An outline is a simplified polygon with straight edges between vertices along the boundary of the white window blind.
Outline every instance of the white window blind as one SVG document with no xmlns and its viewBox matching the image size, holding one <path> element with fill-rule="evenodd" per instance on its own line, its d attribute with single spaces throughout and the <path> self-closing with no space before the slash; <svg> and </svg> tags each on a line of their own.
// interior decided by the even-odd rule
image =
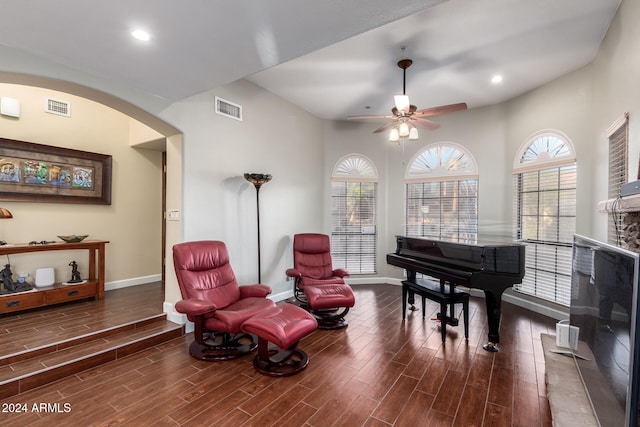
<svg viewBox="0 0 640 427">
<path fill-rule="evenodd" d="M 474 159 L 463 147 L 452 143 L 441 143 L 431 145 L 415 155 L 409 164 L 406 174 L 406 193 L 405 232 L 407 236 L 436 238 L 437 239 L 476 239 L 478 231 L 478 188 L 477 169 Z"/>
<path fill-rule="evenodd" d="M 522 283 L 514 286 L 516 290 L 567 306 L 570 302 L 571 241 L 575 232 L 576 212 L 576 169 L 574 165 L 537 171 L 525 172 L 514 176 L 515 195 L 518 224 L 518 232 L 516 238 L 526 243 L 526 259 L 525 276 Z"/>
<path fill-rule="evenodd" d="M 476 239 L 478 229 L 478 182 L 476 178 L 467 180 L 437 181 L 406 183 L 406 236 L 429 237 L 439 239 Z"/>
<path fill-rule="evenodd" d="M 570 281 L 572 240 L 576 225 L 576 168 L 574 151 L 567 138 L 562 135 L 545 132 L 535 135 L 526 142 L 516 161 L 517 168 L 514 172 L 514 237 L 526 244 L 526 259 L 525 274 L 522 283 L 514 286 L 515 290 L 566 306 L 570 304 L 571 285 Z"/>
<path fill-rule="evenodd" d="M 352 274 L 370 274 L 376 272 L 376 219 L 375 215 L 376 183 L 368 182 L 332 182 L 332 233 L 331 246 L 334 268 L 345 268 Z"/>
<path fill-rule="evenodd" d="M 622 185 L 627 182 L 628 172 L 628 119 L 626 114 L 618 125 L 614 124 L 609 134 L 609 152 L 608 175 L 608 199 L 617 199 L 620 195 L 620 190 Z M 608 216 L 608 230 L 607 237 L 608 243 L 619 246 L 622 246 L 623 215 L 615 212 Z"/>
<path fill-rule="evenodd" d="M 353 154 L 344 157 L 336 164 L 332 177 L 331 248 L 334 268 L 344 268 L 352 274 L 376 274 L 376 258 L 377 236 L 376 215 L 377 173 L 372 163 L 363 156 Z"/>
</svg>

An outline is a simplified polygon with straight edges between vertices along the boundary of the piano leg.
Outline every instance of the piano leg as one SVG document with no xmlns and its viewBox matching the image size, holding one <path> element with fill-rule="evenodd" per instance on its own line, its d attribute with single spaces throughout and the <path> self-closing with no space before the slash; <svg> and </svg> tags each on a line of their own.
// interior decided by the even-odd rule
<svg viewBox="0 0 640 427">
<path fill-rule="evenodd" d="M 410 305 L 409 310 L 414 311 L 419 310 L 415 306 L 415 295 L 414 291 L 410 289 L 403 284 L 403 320 L 406 312 L 406 308 L 405 301 L 407 301 Z M 407 271 L 407 280 L 415 283 L 417 275 L 415 271 Z M 408 300 L 407 297 L 407 291 L 408 293 Z M 424 304 L 424 297 L 423 302 Z"/>
<path fill-rule="evenodd" d="M 448 319 L 446 315 L 447 309 L 447 304 L 443 301 L 441 304 L 440 321 L 442 342 L 444 343 L 446 340 L 446 326 L 448 322 Z M 451 304 L 451 307 L 453 307 L 453 304 Z M 452 310 L 452 315 L 453 313 L 453 308 Z"/>
<path fill-rule="evenodd" d="M 407 302 L 410 304 L 409 310 L 413 311 L 417 310 L 415 306 L 415 293 L 411 290 L 405 285 L 403 283 L 402 296 L 402 316 L 403 320 L 406 318 Z"/>
<path fill-rule="evenodd" d="M 499 331 L 501 312 L 501 300 L 502 292 L 498 292 L 484 289 L 487 312 L 488 324 L 489 331 L 488 336 L 488 343 L 482 346 L 487 351 L 495 352 L 499 351 L 497 344 L 499 343 Z"/>
<path fill-rule="evenodd" d="M 459 320 L 455 316 L 455 307 L 454 303 L 449 303 L 449 314 L 447 317 L 447 304 L 444 300 L 441 304 L 441 311 L 437 315 L 437 319 L 441 320 L 441 324 L 448 324 L 452 326 L 458 326 Z M 447 295 L 446 288 L 445 288 L 447 281 L 441 278 L 440 283 L 440 294 L 444 296 Z M 449 290 L 448 294 L 454 295 L 455 291 L 455 283 L 449 282 Z M 443 342 L 444 340 L 444 332 L 443 333 Z"/>
<path fill-rule="evenodd" d="M 402 319 L 405 320 L 406 316 L 407 292 L 408 293 L 407 287 L 403 284 L 402 291 Z"/>
<path fill-rule="evenodd" d="M 412 290 L 408 290 L 408 302 L 410 305 L 409 310 L 413 311 L 417 311 L 418 310 L 415 306 L 415 294 Z"/>
</svg>

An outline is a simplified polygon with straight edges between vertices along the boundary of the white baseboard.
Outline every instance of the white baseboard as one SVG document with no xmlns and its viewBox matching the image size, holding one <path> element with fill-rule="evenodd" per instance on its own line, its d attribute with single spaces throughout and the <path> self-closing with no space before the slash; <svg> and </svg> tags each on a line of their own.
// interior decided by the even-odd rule
<svg viewBox="0 0 640 427">
<path fill-rule="evenodd" d="M 510 292 L 505 292 L 503 295 L 502 301 L 508 302 L 531 311 L 559 320 L 568 319 L 569 317 L 569 308 L 564 309 L 566 310 L 559 309 L 545 305 L 543 301 L 539 302 L 532 298 L 528 298 L 526 295 L 522 295 Z"/>
<path fill-rule="evenodd" d="M 283 301 L 289 298 L 293 298 L 293 291 L 291 288 L 290 290 L 276 294 L 269 295 L 266 297 L 277 303 L 278 302 Z"/>
<path fill-rule="evenodd" d="M 524 295 L 516 294 L 507 290 L 502 297 L 502 301 L 507 302 L 534 312 L 559 320 L 568 318 L 568 309 L 563 310 L 548 306 Z M 402 279 L 383 277 L 371 277 L 355 278 L 351 277 L 346 280 L 349 285 L 365 285 L 388 284 L 397 286 L 401 286 Z M 178 324 L 185 324 L 185 331 L 188 333 L 193 331 L 193 324 L 187 320 L 186 315 L 176 312 L 173 304 L 165 301 L 163 305 L 163 310 L 166 314 L 168 320 Z M 293 297 L 293 290 L 290 290 L 267 296 L 276 303 L 287 299 Z M 484 298 L 484 291 L 477 289 L 469 289 L 472 296 Z M 149 279 L 146 283 L 153 281 Z"/>
<path fill-rule="evenodd" d="M 535 297 L 529 297 L 526 295 L 518 293 L 512 290 L 506 290 L 502 296 L 502 301 L 527 309 L 527 310 L 553 318 L 557 320 L 567 319 L 569 316 L 569 309 L 567 308 L 564 310 L 549 306 L 542 300 L 538 301 Z M 470 289 L 470 295 L 472 296 L 484 298 L 484 292 L 479 289 Z"/>
<path fill-rule="evenodd" d="M 182 313 L 175 311 L 174 304 L 165 301 L 163 304 L 163 311 L 166 315 L 167 319 L 168 320 L 176 324 L 185 325 L 185 333 L 193 332 L 194 328 L 193 323 L 188 320 L 186 315 Z"/>
<path fill-rule="evenodd" d="M 386 277 L 349 277 L 345 279 L 347 284 L 352 285 L 360 285 L 383 284 L 388 284 L 400 286 L 402 285 L 402 279 L 398 279 Z"/>
<path fill-rule="evenodd" d="M 149 283 L 158 282 L 162 280 L 161 274 L 157 274 L 155 275 L 151 275 L 117 281 L 109 282 L 105 283 L 105 291 L 124 288 Z"/>
<path fill-rule="evenodd" d="M 511 291 L 506 291 L 502 297 L 502 301 L 507 302 L 534 312 L 540 314 L 559 320 L 566 319 L 569 317 L 569 309 L 556 308 L 546 305 L 544 301 L 538 301 L 534 298 Z M 348 285 L 353 285 L 388 284 L 402 286 L 402 279 L 380 277 L 362 278 L 357 278 L 349 277 L 347 281 Z M 472 296 L 484 298 L 484 292 L 479 289 L 469 289 Z"/>
</svg>

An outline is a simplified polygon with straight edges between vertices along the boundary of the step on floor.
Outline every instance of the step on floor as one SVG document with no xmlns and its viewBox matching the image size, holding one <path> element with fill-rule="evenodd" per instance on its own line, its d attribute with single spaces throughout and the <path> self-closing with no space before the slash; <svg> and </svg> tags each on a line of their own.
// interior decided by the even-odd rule
<svg viewBox="0 0 640 427">
<path fill-rule="evenodd" d="M 6 398 L 77 373 L 104 363 L 118 359 L 158 344 L 184 335 L 184 326 L 166 320 L 166 316 L 163 314 L 94 332 L 89 334 L 0 357 L 0 398 Z"/>
</svg>

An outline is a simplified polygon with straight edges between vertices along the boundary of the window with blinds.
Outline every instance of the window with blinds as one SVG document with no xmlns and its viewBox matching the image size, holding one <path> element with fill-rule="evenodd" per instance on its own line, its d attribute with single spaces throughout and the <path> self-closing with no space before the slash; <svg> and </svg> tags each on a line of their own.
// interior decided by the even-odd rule
<svg viewBox="0 0 640 427">
<path fill-rule="evenodd" d="M 621 186 L 628 181 L 628 137 L 629 133 L 628 124 L 628 116 L 625 114 L 622 118 L 615 122 L 609 129 L 609 151 L 608 174 L 608 199 L 617 199 L 620 195 Z M 623 215 L 614 212 L 608 216 L 608 228 L 607 239 L 608 243 L 618 246 L 622 246 Z"/>
<path fill-rule="evenodd" d="M 334 268 L 344 268 L 352 274 L 376 274 L 376 255 L 377 237 L 376 214 L 377 174 L 372 162 L 362 156 L 353 154 L 344 157 L 337 163 L 332 175 L 331 192 L 331 249 Z"/>
<path fill-rule="evenodd" d="M 570 284 L 572 240 L 576 225 L 576 167 L 573 147 L 565 136 L 558 133 L 542 132 L 529 139 L 520 151 L 516 161 L 514 173 L 514 237 L 526 244 L 526 269 L 522 283 L 514 286 L 515 290 L 566 306 L 570 304 L 571 282 Z"/>
<path fill-rule="evenodd" d="M 406 175 L 406 206 L 405 231 L 408 236 L 443 239 L 476 239 L 478 231 L 478 184 L 476 164 L 470 154 L 462 147 L 451 143 L 431 145 L 414 157 L 409 164 Z"/>
<path fill-rule="evenodd" d="M 476 239 L 478 230 L 478 179 L 469 179 L 467 180 L 439 181 L 407 183 L 406 188 L 406 236 L 429 237 L 439 239 Z"/>
</svg>

